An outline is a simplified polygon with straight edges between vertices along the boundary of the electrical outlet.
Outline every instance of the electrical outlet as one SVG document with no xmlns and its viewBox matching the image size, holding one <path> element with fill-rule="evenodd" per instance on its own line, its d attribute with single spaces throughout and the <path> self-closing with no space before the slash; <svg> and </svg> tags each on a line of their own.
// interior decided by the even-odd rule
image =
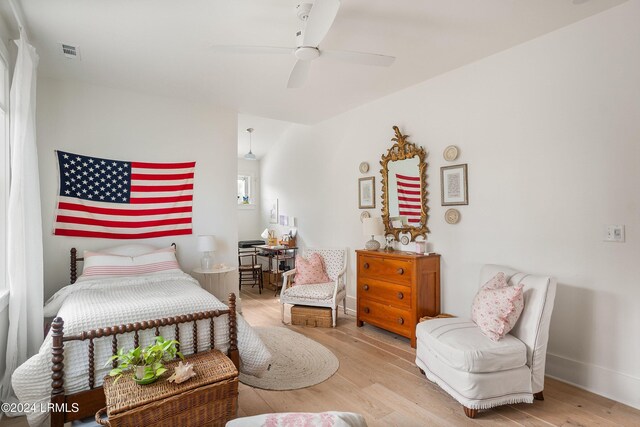
<svg viewBox="0 0 640 427">
<path fill-rule="evenodd" d="M 625 242 L 625 225 L 608 225 L 606 228 L 605 241 L 612 242 Z"/>
</svg>

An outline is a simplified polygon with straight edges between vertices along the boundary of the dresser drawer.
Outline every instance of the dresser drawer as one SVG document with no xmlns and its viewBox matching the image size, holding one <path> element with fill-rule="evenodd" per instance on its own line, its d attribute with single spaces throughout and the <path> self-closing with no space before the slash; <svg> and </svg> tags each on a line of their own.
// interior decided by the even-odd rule
<svg viewBox="0 0 640 427">
<path fill-rule="evenodd" d="M 358 277 L 370 277 L 376 279 L 391 281 L 395 283 L 403 283 L 408 285 L 412 283 L 414 266 L 412 261 L 399 259 L 375 257 L 375 256 L 360 255 L 358 258 Z"/>
<path fill-rule="evenodd" d="M 402 308 L 411 309 L 411 304 L 412 288 L 408 286 L 381 281 L 371 278 L 363 277 L 358 279 L 358 284 L 357 293 L 358 297 L 378 300 L 382 303 Z"/>
<path fill-rule="evenodd" d="M 372 324 L 407 337 L 411 337 L 411 333 L 413 326 L 411 310 L 393 307 L 367 298 L 358 298 L 358 320 Z"/>
</svg>

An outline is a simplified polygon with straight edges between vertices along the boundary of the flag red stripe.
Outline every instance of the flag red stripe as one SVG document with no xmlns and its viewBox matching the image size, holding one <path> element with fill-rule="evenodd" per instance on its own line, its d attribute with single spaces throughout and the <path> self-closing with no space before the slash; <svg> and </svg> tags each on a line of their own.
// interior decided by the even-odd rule
<svg viewBox="0 0 640 427">
<path fill-rule="evenodd" d="M 420 188 L 420 184 L 407 183 L 400 181 L 398 181 L 397 184 L 399 187 L 416 188 Z"/>
<path fill-rule="evenodd" d="M 169 169 L 176 169 L 194 167 L 196 162 L 171 163 L 163 163 L 141 162 L 131 162 L 131 166 L 134 168 L 146 168 Z"/>
<path fill-rule="evenodd" d="M 404 197 L 400 197 L 399 195 L 398 200 L 401 201 L 415 202 L 419 202 L 422 201 L 418 198 Z"/>
<path fill-rule="evenodd" d="M 68 223 L 90 225 L 119 228 L 135 228 L 150 227 L 179 224 L 186 224 L 191 223 L 191 217 L 144 221 L 133 222 L 123 221 L 113 221 L 97 219 L 74 217 L 72 216 L 60 215 L 56 217 L 56 222 L 61 223 Z"/>
<path fill-rule="evenodd" d="M 131 198 L 130 201 L 131 204 L 140 204 L 161 203 L 171 203 L 185 201 L 192 201 L 193 197 L 192 195 L 183 195 L 185 196 L 165 197 L 135 198 Z"/>
<path fill-rule="evenodd" d="M 396 174 L 396 177 L 399 179 L 410 180 L 415 181 L 419 181 L 420 179 L 420 177 L 409 176 L 398 174 Z"/>
<path fill-rule="evenodd" d="M 116 239 L 140 239 L 180 235 L 187 235 L 192 234 L 192 228 L 187 229 L 179 229 L 159 231 L 143 233 L 126 234 L 122 233 L 115 233 L 101 232 L 77 230 L 55 229 L 54 234 L 59 235 L 77 237 L 105 238 Z"/>
<path fill-rule="evenodd" d="M 131 180 L 168 180 L 189 179 L 194 178 L 194 174 L 192 171 L 191 173 L 171 174 L 156 174 L 134 173 L 131 174 Z"/>
<path fill-rule="evenodd" d="M 421 212 L 403 211 L 399 211 L 399 215 L 412 216 L 421 216 Z"/>
<path fill-rule="evenodd" d="M 408 222 L 415 223 L 421 222 L 420 221 L 420 219 L 414 218 L 410 218 L 409 217 Z"/>
<path fill-rule="evenodd" d="M 402 208 L 417 209 L 421 209 L 421 205 L 417 204 L 403 204 L 401 203 L 397 205 L 399 206 L 397 207 Z"/>
<path fill-rule="evenodd" d="M 397 190 L 398 193 L 403 194 L 416 195 L 420 195 L 420 191 L 414 191 L 406 190 L 399 188 Z"/>
<path fill-rule="evenodd" d="M 131 192 L 155 192 L 174 191 L 193 190 L 193 184 L 184 184 L 182 185 L 163 185 L 155 186 L 135 185 L 131 185 Z"/>
<path fill-rule="evenodd" d="M 63 202 L 59 202 L 58 209 L 71 210 L 108 215 L 137 216 L 156 215 L 177 213 L 192 212 L 192 207 L 188 206 L 169 208 L 143 209 L 136 210 L 126 209 L 119 209 L 107 208 L 88 206 Z"/>
</svg>

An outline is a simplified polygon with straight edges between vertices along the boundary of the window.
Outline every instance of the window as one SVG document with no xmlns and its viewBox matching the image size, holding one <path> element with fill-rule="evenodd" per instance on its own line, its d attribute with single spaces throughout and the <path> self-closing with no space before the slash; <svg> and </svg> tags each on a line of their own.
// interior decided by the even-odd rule
<svg viewBox="0 0 640 427">
<path fill-rule="evenodd" d="M 238 205 L 250 205 L 254 204 L 252 196 L 252 187 L 251 180 L 252 182 L 252 177 L 248 175 L 238 175 L 237 201 Z"/>
<path fill-rule="evenodd" d="M 7 283 L 7 215 L 10 177 L 9 148 L 9 89 L 8 56 L 6 48 L 0 40 L 0 225 L 0 309 L 1 311 L 3 301 L 6 297 Z"/>
</svg>

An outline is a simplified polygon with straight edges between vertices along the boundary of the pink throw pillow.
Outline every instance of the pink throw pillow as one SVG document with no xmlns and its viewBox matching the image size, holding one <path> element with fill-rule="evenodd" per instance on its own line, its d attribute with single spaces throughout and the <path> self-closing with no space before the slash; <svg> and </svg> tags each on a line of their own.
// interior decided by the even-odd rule
<svg viewBox="0 0 640 427">
<path fill-rule="evenodd" d="M 523 285 L 509 286 L 504 273 L 500 272 L 486 283 L 478 292 L 474 299 L 472 307 L 472 318 L 481 330 L 484 335 L 494 341 L 498 341 L 503 337 L 514 327 L 522 312 L 524 306 L 523 289 Z"/>
<path fill-rule="evenodd" d="M 294 285 L 314 284 L 331 282 L 326 273 L 323 259 L 319 254 L 313 253 L 307 259 L 299 255 L 296 258 L 296 269 Z"/>
</svg>

